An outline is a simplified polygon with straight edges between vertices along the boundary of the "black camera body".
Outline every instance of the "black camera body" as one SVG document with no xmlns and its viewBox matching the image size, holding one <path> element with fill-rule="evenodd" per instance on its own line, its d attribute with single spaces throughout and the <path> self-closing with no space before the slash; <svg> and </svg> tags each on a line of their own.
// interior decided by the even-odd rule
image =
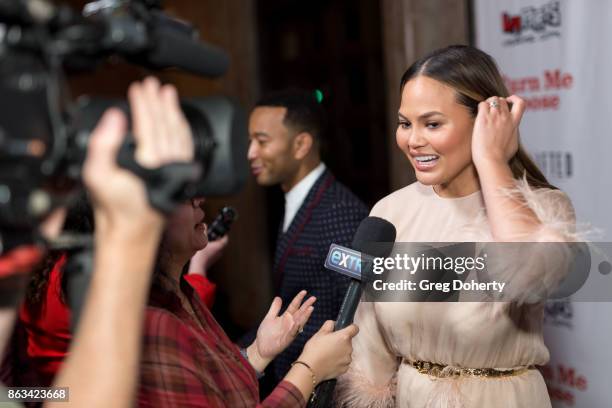
<svg viewBox="0 0 612 408">
<path fill-rule="evenodd" d="M 89 3 L 81 16 L 65 6 L 55 6 L 45 0 L 0 0 L 0 245 L 4 236 L 31 235 L 43 218 L 79 189 L 82 165 L 91 131 L 104 111 L 111 106 L 117 106 L 127 112 L 127 102 L 117 100 L 82 98 L 75 102 L 70 98 L 64 76 L 65 66 L 92 69 L 111 55 L 118 55 L 133 63 L 156 69 L 175 67 L 200 75 L 209 77 L 221 75 L 228 67 L 228 58 L 221 50 L 198 41 L 191 26 L 162 14 L 158 0 L 106 0 Z M 145 181 L 152 205 L 168 213 L 176 203 L 189 197 L 227 195 L 237 192 L 245 182 L 248 172 L 246 160 L 247 138 L 246 113 L 231 99 L 221 96 L 183 100 L 181 104 L 192 130 L 196 156 L 195 162 L 190 168 L 163 168 L 154 171 L 141 169 L 133 158 L 134 145 L 128 136 L 117 163 L 133 171 Z"/>
</svg>

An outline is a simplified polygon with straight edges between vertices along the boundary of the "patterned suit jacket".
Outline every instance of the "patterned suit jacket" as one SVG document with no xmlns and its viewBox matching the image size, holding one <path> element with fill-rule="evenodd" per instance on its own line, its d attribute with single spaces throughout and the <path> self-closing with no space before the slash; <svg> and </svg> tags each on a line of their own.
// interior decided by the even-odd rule
<svg viewBox="0 0 612 408">
<path fill-rule="evenodd" d="M 345 186 L 336 180 L 330 171 L 326 170 L 317 180 L 310 190 L 287 231 L 283 233 L 280 226 L 274 262 L 274 277 L 278 295 L 282 298 L 284 307 L 288 305 L 298 292 L 304 289 L 308 291 L 308 296 L 312 295 L 317 297 L 313 313 L 304 329 L 287 349 L 274 360 L 274 373 L 279 381 L 288 371 L 292 362 L 297 359 L 308 339 L 315 334 L 326 320 L 335 320 L 349 283 L 349 279 L 335 272 L 325 269 L 323 265 L 331 243 L 349 247 L 359 223 L 368 215 L 368 207 Z"/>
</svg>

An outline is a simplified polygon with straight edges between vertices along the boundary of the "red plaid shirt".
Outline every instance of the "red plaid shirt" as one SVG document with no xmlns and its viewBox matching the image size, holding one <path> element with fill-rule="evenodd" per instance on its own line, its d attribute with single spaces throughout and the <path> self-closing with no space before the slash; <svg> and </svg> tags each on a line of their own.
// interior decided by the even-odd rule
<svg viewBox="0 0 612 408">
<path fill-rule="evenodd" d="M 152 289 L 149 304 L 146 314 L 138 405 L 142 407 L 228 407 L 233 408 L 250 407 L 284 408 L 295 407 L 304 407 L 306 403 L 300 391 L 291 383 L 284 381 L 280 383 L 266 400 L 259 404 L 259 391 L 255 371 L 241 355 L 238 348 L 231 342 L 205 306 L 199 301 L 192 288 L 182 282 L 182 289 L 191 303 L 196 315 L 194 319 L 182 306 L 177 295 L 155 285 Z"/>
</svg>

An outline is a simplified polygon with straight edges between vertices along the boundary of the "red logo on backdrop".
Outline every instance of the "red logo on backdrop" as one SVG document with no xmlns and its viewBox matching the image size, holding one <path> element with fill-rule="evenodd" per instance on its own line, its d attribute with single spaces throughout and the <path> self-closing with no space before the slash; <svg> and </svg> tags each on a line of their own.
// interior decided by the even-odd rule
<svg viewBox="0 0 612 408">
<path fill-rule="evenodd" d="M 578 369 L 562 363 L 558 363 L 555 365 L 550 364 L 540 368 L 542 374 L 545 380 L 551 400 L 570 407 L 575 405 L 577 392 L 585 392 L 588 388 L 588 380 L 586 376 L 579 373 Z"/>
<path fill-rule="evenodd" d="M 565 93 L 574 87 L 574 76 L 571 72 L 556 68 L 544 69 L 542 73 L 517 77 L 509 77 L 504 75 L 504 81 L 510 93 L 520 95 L 525 99 L 527 111 L 559 111 Z M 554 149 L 532 152 L 539 167 L 547 176 L 558 180 L 574 178 L 574 157 L 571 151 Z M 569 311 L 571 317 L 571 308 L 566 306 L 562 303 L 551 303 L 547 308 L 545 317 L 547 323 L 557 326 L 563 326 L 571 328 L 571 318 L 567 316 Z"/>
<path fill-rule="evenodd" d="M 506 33 L 520 33 L 522 30 L 522 20 L 520 15 L 516 16 L 512 16 L 507 13 L 503 13 L 503 31 Z"/>
<path fill-rule="evenodd" d="M 502 13 L 502 29 L 504 33 L 513 36 L 504 42 L 506 46 L 538 41 L 556 37 L 560 37 L 561 15 L 561 0 L 555 0 L 538 7 L 532 6 L 522 8 L 519 14 L 515 14 L 508 12 Z"/>
<path fill-rule="evenodd" d="M 541 76 L 533 75 L 511 78 L 504 75 L 504 80 L 511 94 L 517 94 L 524 97 L 527 105 L 527 110 L 558 110 L 561 103 L 561 92 L 568 91 L 574 86 L 574 75 L 570 72 L 566 72 L 560 69 L 545 69 Z M 544 95 L 539 92 L 546 92 Z"/>
</svg>

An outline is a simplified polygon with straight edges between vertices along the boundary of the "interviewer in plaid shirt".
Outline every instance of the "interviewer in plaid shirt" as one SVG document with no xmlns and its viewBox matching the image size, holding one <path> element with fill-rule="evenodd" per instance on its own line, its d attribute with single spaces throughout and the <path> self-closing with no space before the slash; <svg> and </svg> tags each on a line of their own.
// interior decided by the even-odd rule
<svg viewBox="0 0 612 408">
<path fill-rule="evenodd" d="M 282 315 L 278 315 L 282 307 L 280 298 L 275 298 L 266 316 L 259 327 L 255 341 L 243 351 L 232 343 L 206 307 L 182 277 L 182 269 L 195 252 L 207 246 L 207 234 L 201 199 L 193 199 L 180 207 L 169 219 L 158 255 L 158 266 L 153 278 L 153 285 L 146 314 L 138 396 L 138 405 L 145 407 L 302 407 L 319 382 L 336 377 L 346 371 L 351 360 L 351 340 L 358 330 L 354 325 L 333 333 L 333 322 L 327 321 L 306 344 L 301 354 L 283 380 L 268 397 L 260 403 L 257 377 L 274 358 L 290 344 L 301 330 L 313 311 L 314 296 L 305 300 L 306 291 L 299 292 Z M 168 88 L 161 100 L 153 96 L 159 93 L 160 83 L 150 78 L 141 86 L 133 86 L 130 90 L 130 98 L 145 98 L 153 102 L 132 113 L 139 119 L 134 123 L 151 123 L 143 118 L 164 117 L 160 112 L 176 112 L 162 128 L 171 129 L 173 137 L 182 137 L 190 132 L 188 123 L 176 108 L 178 100 L 173 88 Z M 172 148 L 173 140 L 167 140 L 166 147 Z"/>
</svg>

